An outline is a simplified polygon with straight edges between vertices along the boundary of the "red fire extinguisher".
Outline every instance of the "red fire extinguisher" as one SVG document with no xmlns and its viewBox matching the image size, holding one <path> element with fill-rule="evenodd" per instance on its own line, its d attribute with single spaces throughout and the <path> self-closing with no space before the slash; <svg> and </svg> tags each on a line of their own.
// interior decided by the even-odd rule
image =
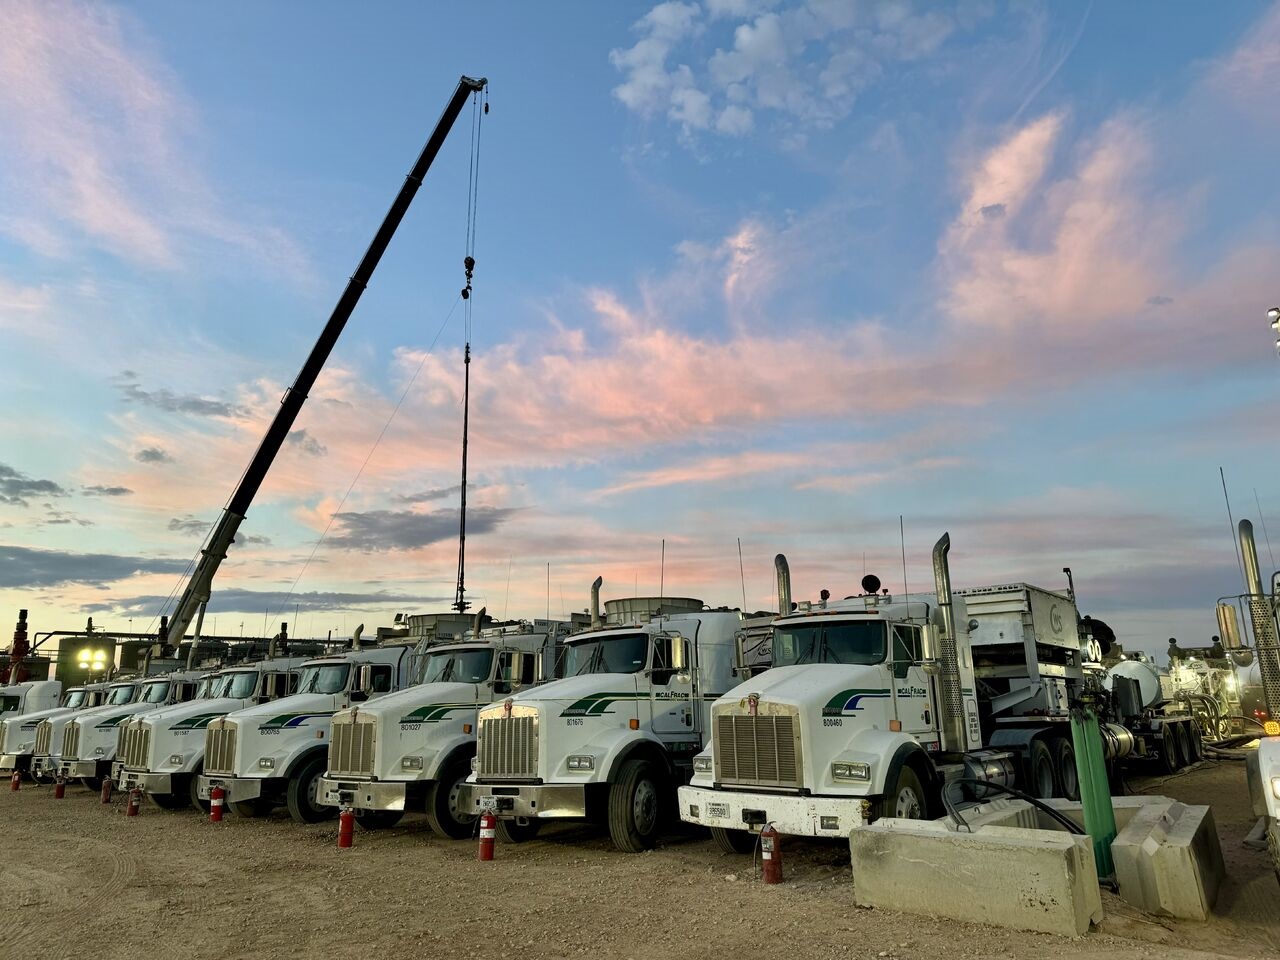
<svg viewBox="0 0 1280 960">
<path fill-rule="evenodd" d="M 224 801 L 225 791 L 220 785 L 214 785 L 210 791 L 210 821 L 216 823 L 222 822 L 224 810 Z"/>
<path fill-rule="evenodd" d="M 11 785 L 11 791 L 16 792 L 20 791 L 21 779 L 21 774 L 18 770 L 14 770 L 10 781 Z"/>
<path fill-rule="evenodd" d="M 139 815 L 140 811 L 142 792 L 141 788 L 135 788 L 129 791 L 126 807 L 126 815 L 131 817 Z"/>
<path fill-rule="evenodd" d="M 60 776 L 55 780 L 54 799 L 62 799 L 65 795 L 65 779 Z"/>
<path fill-rule="evenodd" d="M 110 803 L 112 797 L 114 786 L 112 779 L 109 777 L 104 777 L 101 788 L 100 802 L 105 805 Z"/>
<path fill-rule="evenodd" d="M 350 807 L 342 807 L 339 817 L 339 828 L 337 845 L 339 849 L 349 848 L 353 845 L 354 823 L 354 814 Z"/>
<path fill-rule="evenodd" d="M 479 834 L 478 861 L 493 861 L 494 853 L 496 830 L 496 818 L 491 812 L 485 812 L 479 818 Z"/>
<path fill-rule="evenodd" d="M 776 884 L 782 882 L 783 877 L 782 864 L 782 853 L 780 841 L 780 836 L 771 824 L 766 824 L 761 832 L 760 837 L 762 864 L 762 879 L 765 884 Z"/>
</svg>

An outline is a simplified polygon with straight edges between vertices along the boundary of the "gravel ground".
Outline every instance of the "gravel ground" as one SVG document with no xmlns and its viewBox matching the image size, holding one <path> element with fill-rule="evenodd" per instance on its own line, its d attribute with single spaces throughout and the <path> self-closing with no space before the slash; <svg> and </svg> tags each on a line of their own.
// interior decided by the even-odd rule
<svg viewBox="0 0 1280 960">
<path fill-rule="evenodd" d="M 8 914 L 0 928 L 0 958 L 309 958 L 543 958 L 614 957 L 640 960 L 754 957 L 931 959 L 956 957 L 1083 958 L 1275 957 L 1280 954 L 1280 890 L 1264 855 L 1247 850 L 1239 843 L 1251 825 L 1242 765 L 1207 765 L 1174 778 L 1134 783 L 1134 790 L 1213 804 L 1230 875 L 1215 918 L 1206 925 L 1152 920 L 1104 893 L 1107 918 L 1100 931 L 1075 940 L 854 907 L 846 851 L 840 845 L 787 841 L 785 884 L 770 888 L 758 882 L 751 859 L 721 854 L 704 835 L 673 835 L 659 849 L 640 856 L 617 855 L 603 832 L 577 824 L 549 828 L 538 840 L 518 846 L 499 845 L 495 862 L 478 863 L 473 842 L 441 841 L 415 816 L 390 832 L 357 832 L 353 850 L 336 850 L 336 823 L 299 828 L 284 816 L 213 824 L 192 812 L 166 812 L 145 804 L 139 818 L 125 818 L 120 802 L 104 809 L 84 787 L 70 787 L 62 801 L 52 799 L 52 788 L 25 784 L 20 793 L 0 792 L 0 819 L 8 842 L 0 867 L 0 900 Z"/>
</svg>

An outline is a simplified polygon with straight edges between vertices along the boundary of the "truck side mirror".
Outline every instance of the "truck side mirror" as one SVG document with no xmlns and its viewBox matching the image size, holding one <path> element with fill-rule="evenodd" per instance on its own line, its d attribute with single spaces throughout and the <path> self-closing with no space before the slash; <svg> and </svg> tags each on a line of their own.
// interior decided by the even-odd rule
<svg viewBox="0 0 1280 960">
<path fill-rule="evenodd" d="M 938 668 L 937 663 L 939 643 L 938 630 L 935 624 L 925 624 L 920 627 L 921 657 L 922 665 L 927 673 L 936 673 Z"/>
<path fill-rule="evenodd" d="M 510 669 L 510 688 L 512 692 L 517 691 L 521 688 L 526 654 L 523 652 L 515 652 L 511 654 Z"/>
<path fill-rule="evenodd" d="M 360 667 L 350 691 L 351 700 L 367 700 L 372 684 L 373 664 L 365 664 Z"/>
<path fill-rule="evenodd" d="M 689 640 L 678 634 L 671 636 L 671 665 L 674 672 L 674 678 L 681 683 L 688 683 L 690 679 L 691 662 Z"/>
</svg>

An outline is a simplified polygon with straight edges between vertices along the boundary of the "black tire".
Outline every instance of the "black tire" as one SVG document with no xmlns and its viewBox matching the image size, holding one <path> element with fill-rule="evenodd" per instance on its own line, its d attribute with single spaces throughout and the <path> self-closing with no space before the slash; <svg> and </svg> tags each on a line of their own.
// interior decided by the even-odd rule
<svg viewBox="0 0 1280 960">
<path fill-rule="evenodd" d="M 745 830 L 710 827 L 711 835 L 718 849 L 727 854 L 743 855 L 752 853 L 757 843 L 757 836 Z"/>
<path fill-rule="evenodd" d="M 317 823 L 337 816 L 339 808 L 323 805 L 318 802 L 319 782 L 327 769 L 327 755 L 321 754 L 302 764 L 290 779 L 286 791 L 286 804 L 291 818 L 296 822 L 302 824 Z"/>
<path fill-rule="evenodd" d="M 1045 799 L 1060 796 L 1059 784 L 1052 753 L 1045 740 L 1038 739 L 1031 742 L 1028 759 L 1030 793 L 1038 799 Z"/>
<path fill-rule="evenodd" d="M 1273 822 L 1268 826 L 1267 835 L 1268 848 L 1272 863 L 1278 882 L 1280 882 L 1280 824 Z"/>
<path fill-rule="evenodd" d="M 99 777 L 82 777 L 80 780 L 81 784 L 92 791 L 100 791 L 102 783 L 102 779 Z"/>
<path fill-rule="evenodd" d="M 497 834 L 504 842 L 518 844 L 532 840 L 538 833 L 541 827 L 541 821 L 535 818 L 527 818 L 522 822 L 516 819 L 507 819 L 499 820 L 496 827 Z"/>
<path fill-rule="evenodd" d="M 463 808 L 460 798 L 462 787 L 470 773 L 470 757 L 464 756 L 442 767 L 436 780 L 428 789 L 425 800 L 426 815 L 431 829 L 439 836 L 450 839 L 464 839 L 473 836 L 476 814 Z"/>
<path fill-rule="evenodd" d="M 1161 737 L 1160 760 L 1161 766 L 1165 773 L 1170 774 L 1175 773 L 1182 766 L 1177 746 L 1176 734 L 1172 723 L 1165 723 L 1161 730 Z"/>
<path fill-rule="evenodd" d="M 1080 784 L 1074 745 L 1070 738 L 1060 737 L 1053 740 L 1052 749 L 1055 769 L 1061 797 L 1074 802 L 1080 800 Z"/>
<path fill-rule="evenodd" d="M 1185 759 L 1188 765 L 1199 762 L 1203 757 L 1201 732 L 1197 725 L 1192 721 L 1180 726 L 1186 738 L 1185 743 L 1186 750 Z"/>
<path fill-rule="evenodd" d="M 262 797 L 241 801 L 226 801 L 226 808 L 236 816 L 247 819 L 255 819 L 264 817 L 270 814 L 274 807 L 273 803 Z"/>
<path fill-rule="evenodd" d="M 608 801 L 608 825 L 615 847 L 622 852 L 639 853 L 652 848 L 658 837 L 662 821 L 664 784 L 655 765 L 647 760 L 633 759 L 625 763 L 617 779 L 610 787 Z"/>
<path fill-rule="evenodd" d="M 166 810 L 179 810 L 185 808 L 189 805 L 189 799 L 186 790 L 180 792 L 159 794 L 148 793 L 144 794 L 154 806 Z"/>
<path fill-rule="evenodd" d="M 404 816 L 404 811 L 384 810 L 374 811 L 354 811 L 355 822 L 360 825 L 362 829 L 371 831 L 389 829 L 397 825 Z"/>
<path fill-rule="evenodd" d="M 882 806 L 884 817 L 904 819 L 927 819 L 929 808 L 928 796 L 915 770 L 904 764 L 899 771 L 892 786 L 885 793 Z"/>
<path fill-rule="evenodd" d="M 186 784 L 186 790 L 192 807 L 207 814 L 211 809 L 211 804 L 209 800 L 201 799 L 199 795 L 199 780 L 203 770 L 202 766 L 198 766 L 188 778 Z"/>
</svg>

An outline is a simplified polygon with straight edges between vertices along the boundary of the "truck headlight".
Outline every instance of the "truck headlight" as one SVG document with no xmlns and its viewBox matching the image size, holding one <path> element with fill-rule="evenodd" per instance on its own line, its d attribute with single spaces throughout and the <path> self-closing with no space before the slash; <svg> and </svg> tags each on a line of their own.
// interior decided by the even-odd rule
<svg viewBox="0 0 1280 960">
<path fill-rule="evenodd" d="M 420 756 L 407 756 L 402 758 L 401 765 L 402 770 L 423 770 L 423 758 Z"/>
<path fill-rule="evenodd" d="M 572 755 L 568 757 L 567 764 L 569 770 L 594 770 L 594 757 L 590 755 Z"/>
<path fill-rule="evenodd" d="M 102 756 L 104 752 L 104 748 L 100 746 L 94 748 L 94 756 Z"/>
<path fill-rule="evenodd" d="M 168 761 L 169 764 L 179 766 L 184 762 L 184 755 L 180 753 L 169 756 Z"/>
<path fill-rule="evenodd" d="M 1276 798 L 1280 799 L 1280 777 L 1272 777 L 1271 783 L 1273 794 Z"/>
<path fill-rule="evenodd" d="M 273 758 L 260 758 L 258 761 L 258 768 L 263 769 L 272 770 L 275 766 L 275 762 Z"/>
<path fill-rule="evenodd" d="M 693 768 L 695 772 L 708 773 L 712 771 L 713 767 L 713 758 L 708 756 L 695 756 L 693 760 Z"/>
<path fill-rule="evenodd" d="M 853 780 L 866 781 L 870 780 L 870 764 L 861 762 L 834 762 L 831 767 L 832 778 L 838 780 Z"/>
<path fill-rule="evenodd" d="M 473 756 L 470 761 L 470 768 L 473 774 L 478 770 L 478 757 Z"/>
</svg>

